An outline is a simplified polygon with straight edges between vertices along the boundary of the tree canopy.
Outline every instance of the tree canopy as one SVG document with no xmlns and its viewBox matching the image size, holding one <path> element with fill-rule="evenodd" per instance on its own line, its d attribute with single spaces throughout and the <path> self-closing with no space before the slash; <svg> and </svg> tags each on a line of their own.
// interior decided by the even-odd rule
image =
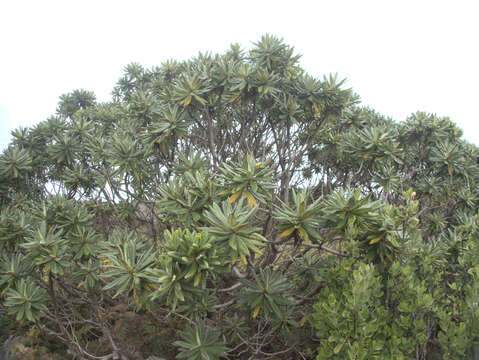
<svg viewBox="0 0 479 360">
<path fill-rule="evenodd" d="M 478 219 L 479 149 L 461 138 L 463 132 L 448 118 L 418 111 L 399 123 L 361 104 L 360 99 L 336 74 L 318 78 L 305 73 L 293 48 L 275 36 L 265 35 L 247 52 L 235 43 L 223 54 L 202 53 L 187 61 L 170 60 L 149 70 L 136 63 L 126 66 L 112 93 L 112 101 L 99 103 L 91 91 L 77 90 L 61 96 L 56 114 L 32 127 L 15 129 L 12 142 L 0 157 L 0 321 L 6 324 L 0 334 L 27 335 L 31 342 L 56 349 L 62 359 L 145 359 L 149 356 L 196 359 L 461 359 L 474 355 L 479 338 L 479 237 Z"/>
</svg>

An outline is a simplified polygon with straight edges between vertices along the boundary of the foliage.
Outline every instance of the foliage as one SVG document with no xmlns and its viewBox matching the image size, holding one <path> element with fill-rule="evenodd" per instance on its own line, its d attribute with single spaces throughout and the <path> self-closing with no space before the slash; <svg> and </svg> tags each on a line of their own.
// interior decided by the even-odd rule
<svg viewBox="0 0 479 360">
<path fill-rule="evenodd" d="M 251 309 L 253 318 L 256 318 L 260 312 L 266 317 L 276 316 L 277 318 L 281 318 L 282 314 L 282 308 L 285 305 L 292 305 L 291 301 L 284 297 L 284 294 L 290 290 L 290 286 L 286 278 L 285 278 L 279 273 L 274 273 L 269 267 L 267 269 L 254 276 L 254 282 L 243 278 L 241 282 L 246 286 L 239 295 L 240 303 L 244 304 Z"/>
<path fill-rule="evenodd" d="M 244 207 L 241 201 L 234 209 L 228 201 L 224 201 L 221 208 L 217 204 L 213 204 L 210 209 L 205 211 L 204 215 L 206 220 L 210 226 L 204 228 L 215 240 L 220 246 L 226 243 L 229 247 L 232 261 L 234 263 L 239 256 L 246 265 L 246 257 L 249 256 L 251 251 L 259 254 L 264 237 L 258 233 L 261 228 L 250 226 L 250 221 L 255 214 L 257 208 L 248 209 Z"/>
<path fill-rule="evenodd" d="M 389 335 L 384 330 L 389 316 L 381 302 L 382 293 L 379 279 L 374 273 L 374 268 L 369 265 L 363 264 L 359 268 L 353 271 L 351 283 L 346 286 L 339 294 L 327 287 L 321 294 L 320 301 L 315 306 L 315 312 L 312 317 L 318 331 L 318 335 L 322 341 L 318 350 L 317 359 L 341 358 L 350 359 L 381 359 L 386 357 L 384 350 L 383 338 Z"/>
<path fill-rule="evenodd" d="M 224 255 L 219 253 L 212 240 L 204 233 L 197 233 L 186 230 L 177 229 L 173 232 L 165 231 L 165 236 L 166 242 L 164 246 L 165 251 L 162 260 L 162 268 L 157 279 L 160 284 L 159 289 L 152 294 L 153 298 L 161 297 L 166 295 L 167 304 L 171 304 L 174 310 L 179 302 L 187 302 L 186 310 L 192 307 L 195 302 L 207 301 L 208 296 L 205 292 L 208 278 L 215 279 L 217 275 L 224 271 L 225 267 Z M 205 295 L 203 299 L 199 299 L 195 294 Z"/>
<path fill-rule="evenodd" d="M 479 353 L 479 268 L 479 148 L 461 139 L 462 132 L 449 118 L 418 112 L 398 123 L 360 104 L 359 97 L 335 74 L 316 79 L 301 68 L 295 49 L 276 37 L 266 34 L 247 52 L 235 43 L 223 54 L 202 53 L 186 61 L 171 60 L 149 70 L 138 64 L 128 64 L 113 90 L 113 100 L 100 104 L 91 91 L 77 90 L 61 96 L 56 114 L 33 127 L 14 129 L 12 142 L 0 155 L 0 323 L 20 337 L 35 334 L 35 344 L 61 350 L 60 358 L 83 359 L 143 359 L 152 356 L 204 359 L 299 359 L 471 359 Z"/>
<path fill-rule="evenodd" d="M 249 154 L 243 161 L 243 163 L 235 167 L 223 163 L 223 168 L 220 169 L 223 174 L 223 178 L 224 184 L 227 189 L 231 189 L 232 194 L 229 198 L 230 203 L 236 202 L 238 198 L 246 199 L 251 209 L 257 205 L 257 200 L 263 203 L 267 201 L 267 196 L 269 191 L 275 188 L 274 184 L 271 181 L 271 170 L 262 162 L 256 162 L 252 154 Z"/>
<path fill-rule="evenodd" d="M 187 327 L 185 331 L 181 333 L 183 341 L 177 341 L 173 344 L 180 348 L 180 352 L 177 356 L 178 359 L 189 359 L 200 360 L 207 359 L 216 360 L 226 356 L 228 349 L 220 339 L 220 331 L 213 329 L 208 329 L 204 323 L 205 322 L 200 322 L 199 324 L 193 327 Z"/>
<path fill-rule="evenodd" d="M 125 234 L 116 233 L 112 236 L 120 237 L 111 239 L 105 246 L 105 251 L 102 252 L 105 271 L 102 275 L 103 278 L 112 280 L 103 287 L 103 290 L 118 288 L 113 298 L 124 292 L 132 292 L 133 296 L 137 303 L 140 307 L 140 297 L 146 291 L 151 289 L 150 284 L 155 282 L 157 278 L 154 273 L 155 266 L 155 255 L 154 248 L 145 249 L 146 244 L 138 241 L 133 234 L 126 234 L 125 238 L 120 238 Z"/>
<path fill-rule="evenodd" d="M 305 190 L 297 194 L 293 189 L 292 194 L 294 208 L 284 203 L 277 207 L 275 213 L 275 219 L 278 223 L 278 230 L 281 231 L 280 237 L 287 237 L 292 236 L 296 238 L 300 237 L 307 241 L 313 240 L 317 242 L 321 240 L 321 236 L 318 230 L 320 223 L 317 215 L 318 215 L 321 209 L 321 203 L 323 199 L 320 198 L 311 204 L 307 205 L 308 195 L 309 195 Z"/>
<path fill-rule="evenodd" d="M 34 322 L 39 320 L 42 311 L 47 309 L 45 302 L 45 291 L 36 286 L 32 281 L 26 281 L 22 279 L 17 283 L 15 287 L 10 287 L 7 293 L 5 304 L 9 310 L 9 313 L 16 315 L 16 320 L 21 321 L 26 320 Z"/>
</svg>

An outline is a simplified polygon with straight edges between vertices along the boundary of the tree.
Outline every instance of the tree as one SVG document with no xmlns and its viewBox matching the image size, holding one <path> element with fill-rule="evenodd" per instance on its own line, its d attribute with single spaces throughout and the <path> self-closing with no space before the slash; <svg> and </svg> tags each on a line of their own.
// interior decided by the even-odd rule
<svg viewBox="0 0 479 360">
<path fill-rule="evenodd" d="M 462 358 L 473 353 L 478 339 L 477 296 L 479 151 L 477 147 L 461 139 L 462 133 L 450 119 L 418 112 L 399 124 L 360 104 L 359 97 L 335 75 L 317 79 L 304 72 L 293 49 L 274 36 L 264 35 L 248 53 L 235 44 L 222 55 L 203 54 L 184 62 L 170 61 L 149 70 L 131 63 L 115 86 L 111 103 L 97 103 L 93 93 L 81 90 L 61 96 L 57 114 L 29 129 L 14 130 L 12 142 L 0 157 L 0 299 L 7 321 L 21 324 L 21 334 L 37 328 L 45 344 L 55 338 L 71 356 L 84 359 L 142 359 L 150 355 L 204 358 L 319 358 Z"/>
</svg>

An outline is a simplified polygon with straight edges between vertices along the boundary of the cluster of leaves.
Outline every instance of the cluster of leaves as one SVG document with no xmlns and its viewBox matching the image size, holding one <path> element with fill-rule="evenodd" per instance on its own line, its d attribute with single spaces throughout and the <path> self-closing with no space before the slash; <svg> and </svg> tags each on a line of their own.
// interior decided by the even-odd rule
<svg viewBox="0 0 479 360">
<path fill-rule="evenodd" d="M 231 358 L 378 359 L 462 359 L 476 354 L 479 343 L 478 306 L 479 287 L 478 148 L 461 139 L 461 131 L 447 118 L 418 112 L 399 124 L 359 104 L 359 99 L 336 75 L 317 79 L 305 73 L 293 48 L 267 34 L 248 52 L 235 45 L 221 55 L 202 54 L 183 62 L 170 61 L 148 70 L 137 64 L 129 64 L 114 89 L 112 102 L 98 104 L 92 92 L 80 90 L 61 96 L 57 114 L 31 128 L 14 130 L 12 142 L 0 156 L 0 317 L 17 322 L 26 334 L 33 324 L 44 339 L 55 338 L 69 348 L 65 358 L 142 359 L 158 353 L 165 340 L 178 358 L 207 359 Z"/>
</svg>

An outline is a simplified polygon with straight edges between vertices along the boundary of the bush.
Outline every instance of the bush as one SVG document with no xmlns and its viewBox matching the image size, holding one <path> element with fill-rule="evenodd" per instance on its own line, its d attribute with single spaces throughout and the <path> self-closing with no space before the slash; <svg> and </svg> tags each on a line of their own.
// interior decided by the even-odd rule
<svg viewBox="0 0 479 360">
<path fill-rule="evenodd" d="M 185 62 L 170 61 L 148 70 L 137 64 L 129 64 L 113 90 L 113 100 L 98 104 L 92 91 L 78 90 L 62 96 L 55 115 L 31 128 L 14 130 L 12 142 L 0 157 L 0 320 L 24 336 L 34 324 L 38 343 L 49 348 L 57 340 L 63 358 L 143 359 L 151 355 L 168 358 L 355 359 L 385 358 L 458 359 L 473 355 L 479 339 L 477 315 L 478 279 L 478 148 L 461 139 L 462 132 L 449 119 L 419 112 L 399 124 L 360 104 L 359 97 L 336 76 L 313 78 L 300 67 L 294 49 L 274 36 L 266 35 L 247 53 L 235 44 L 222 55 L 201 54 Z"/>
</svg>

